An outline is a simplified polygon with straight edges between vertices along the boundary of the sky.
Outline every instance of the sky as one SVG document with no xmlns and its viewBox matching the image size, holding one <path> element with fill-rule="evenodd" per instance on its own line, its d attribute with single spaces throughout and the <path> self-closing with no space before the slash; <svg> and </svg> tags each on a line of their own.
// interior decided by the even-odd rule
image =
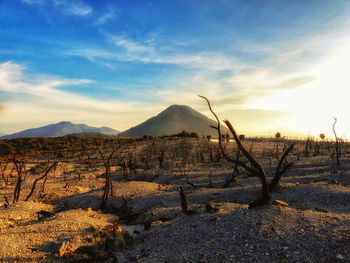
<svg viewBox="0 0 350 263">
<path fill-rule="evenodd" d="M 338 120 L 336 127 L 338 136 L 350 138 L 350 80 L 350 0 L 220 0 L 216 1 L 208 0 L 103 0 L 1 0 L 0 5 L 0 133 L 10 134 L 21 130 L 64 121 L 87 124 L 91 126 L 106 126 L 123 131 L 155 115 L 172 104 L 185 104 L 212 118 L 204 100 L 199 98 L 199 94 L 208 97 L 220 119 L 229 119 L 237 131 L 251 136 L 262 135 L 272 135 L 278 131 L 287 136 L 304 136 L 324 133 L 331 138 L 334 116 Z"/>
</svg>

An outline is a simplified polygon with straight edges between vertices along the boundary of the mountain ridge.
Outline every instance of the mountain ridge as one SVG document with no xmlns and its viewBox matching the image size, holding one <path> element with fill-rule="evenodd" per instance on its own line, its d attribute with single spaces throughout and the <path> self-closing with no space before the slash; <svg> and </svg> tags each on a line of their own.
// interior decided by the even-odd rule
<svg viewBox="0 0 350 263">
<path fill-rule="evenodd" d="M 196 132 L 201 136 L 205 136 L 210 135 L 213 137 L 217 137 L 217 131 L 211 128 L 210 125 L 217 126 L 216 121 L 212 120 L 189 106 L 185 105 L 179 105 L 175 104 L 170 106 L 161 112 L 157 115 L 150 118 L 136 126 L 133 127 L 121 133 L 120 136 L 127 137 L 141 137 L 145 135 L 159 136 L 166 135 L 171 135 L 176 134 L 184 130 L 190 132 Z M 225 134 L 229 130 L 222 125 L 222 133 Z"/>
<path fill-rule="evenodd" d="M 90 132 L 95 132 L 108 135 L 118 135 L 120 132 L 111 128 L 103 126 L 99 128 L 86 125 L 87 124 L 75 124 L 71 122 L 67 121 L 62 121 L 57 123 L 39 127 L 27 129 L 22 131 L 7 135 L 0 137 L 2 139 L 10 139 L 22 137 L 56 137 L 65 136 L 71 134 L 83 133 Z"/>
</svg>

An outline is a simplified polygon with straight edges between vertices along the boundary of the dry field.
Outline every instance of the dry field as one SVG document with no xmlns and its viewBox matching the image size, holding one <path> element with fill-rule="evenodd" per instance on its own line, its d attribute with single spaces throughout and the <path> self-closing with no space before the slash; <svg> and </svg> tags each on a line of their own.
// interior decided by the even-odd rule
<svg viewBox="0 0 350 263">
<path fill-rule="evenodd" d="M 23 179 L 17 202 L 13 202 L 18 175 L 13 162 L 3 160 L 1 164 L 0 191 L 0 262 L 309 262 L 350 262 L 350 147 L 346 143 L 341 144 L 340 166 L 336 164 L 333 142 L 298 141 L 286 161 L 294 163 L 281 180 L 269 203 L 261 207 L 249 208 L 249 203 L 261 195 L 261 184 L 258 178 L 250 175 L 243 168 L 238 168 L 236 180 L 231 180 L 235 165 L 226 161 L 219 154 L 217 143 L 202 139 L 180 138 L 166 138 L 124 143 L 110 159 L 113 194 L 102 207 L 106 169 L 98 150 L 65 154 L 58 159 L 52 156 L 48 162 L 46 156 L 26 157 L 21 175 Z M 273 175 L 280 157 L 291 141 L 280 139 L 244 139 L 244 146 L 264 168 L 267 175 Z M 187 214 L 182 211 L 179 190 L 180 185 L 185 190 L 192 212 Z M 34 193 L 25 201 L 31 191 L 34 180 L 40 178 L 57 159 L 58 164 L 49 171 L 46 179 L 38 180 Z M 237 150 L 234 141 L 224 145 L 228 154 L 235 158 Z M 113 150 L 111 145 L 100 145 L 101 154 L 107 159 Z M 129 169 L 129 159 L 135 160 L 133 169 Z M 211 160 L 211 148 L 215 152 Z"/>
</svg>

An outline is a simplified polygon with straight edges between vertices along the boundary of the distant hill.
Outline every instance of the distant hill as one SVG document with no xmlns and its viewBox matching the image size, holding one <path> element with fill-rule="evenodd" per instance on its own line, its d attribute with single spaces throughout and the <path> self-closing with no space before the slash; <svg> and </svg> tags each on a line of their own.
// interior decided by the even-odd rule
<svg viewBox="0 0 350 263">
<path fill-rule="evenodd" d="M 190 132 L 196 132 L 201 136 L 205 136 L 210 135 L 213 137 L 217 137 L 217 131 L 210 127 L 210 125 L 217 125 L 216 121 L 212 120 L 195 110 L 188 106 L 184 105 L 172 105 L 157 115 L 136 126 L 129 129 L 121 133 L 120 136 L 129 137 L 141 137 L 144 135 L 160 136 L 165 135 L 171 135 L 179 133 L 184 130 Z M 222 133 L 225 134 L 228 132 L 228 129 L 222 126 Z"/>
<path fill-rule="evenodd" d="M 7 135 L 4 133 L 0 133 L 0 137 L 3 136 Z"/>
<path fill-rule="evenodd" d="M 82 133 L 74 133 L 66 135 L 65 135 L 66 137 L 71 136 L 83 138 L 102 138 L 106 139 L 114 137 L 119 134 L 104 134 L 96 132 L 84 132 Z"/>
<path fill-rule="evenodd" d="M 91 132 L 99 133 L 109 135 L 117 135 L 121 132 L 107 127 L 96 128 L 98 127 L 92 127 L 85 124 L 75 124 L 65 121 L 63 121 L 58 123 L 40 127 L 38 128 L 34 128 L 21 131 L 13 134 L 2 136 L 1 139 L 9 139 L 23 137 L 56 137 L 63 136 L 71 134 L 75 134 Z"/>
</svg>

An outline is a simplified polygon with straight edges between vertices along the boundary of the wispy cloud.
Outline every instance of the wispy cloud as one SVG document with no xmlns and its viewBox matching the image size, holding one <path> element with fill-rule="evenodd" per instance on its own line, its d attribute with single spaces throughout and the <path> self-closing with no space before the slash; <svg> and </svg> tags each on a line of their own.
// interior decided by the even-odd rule
<svg viewBox="0 0 350 263">
<path fill-rule="evenodd" d="M 5 105 L 4 104 L 0 102 L 0 115 L 2 115 L 4 113 L 5 109 Z"/>
<path fill-rule="evenodd" d="M 261 70 L 254 70 L 250 72 L 238 74 L 231 77 L 223 80 L 225 82 L 237 90 L 244 91 L 244 93 L 250 93 L 256 96 L 260 96 L 272 92 L 277 92 L 281 90 L 297 88 L 314 80 L 314 77 L 306 75 L 298 74 L 282 75 L 275 72 L 274 69 L 265 69 Z"/>
<path fill-rule="evenodd" d="M 168 103 L 179 103 L 188 104 L 198 108 L 204 109 L 196 97 L 197 93 L 210 97 L 217 107 L 219 112 L 245 111 L 250 112 L 260 110 L 254 106 L 254 102 L 262 97 L 275 94 L 285 90 L 293 90 L 315 82 L 315 76 L 310 70 L 310 66 L 315 64 L 315 58 L 320 58 L 320 54 L 326 55 L 329 50 L 328 44 L 337 42 L 340 38 L 334 39 L 329 34 L 305 37 L 288 44 L 280 42 L 268 45 L 256 45 L 256 50 L 252 43 L 246 51 L 256 52 L 264 55 L 264 59 L 251 62 L 247 61 L 244 57 L 239 59 L 233 54 L 229 55 L 219 52 L 193 52 L 186 54 L 179 52 L 171 48 L 164 49 L 156 43 L 155 39 L 150 42 L 133 40 L 124 36 L 109 36 L 108 40 L 115 45 L 115 49 L 110 50 L 96 49 L 76 49 L 69 52 L 70 55 L 84 57 L 94 62 L 108 61 L 112 66 L 115 61 L 151 64 L 149 63 L 178 65 L 185 68 L 196 69 L 190 74 L 180 79 L 168 79 L 165 87 L 156 92 L 161 101 Z M 283 114 L 280 110 L 273 112 L 265 111 L 266 115 L 271 114 L 271 118 L 276 118 Z M 226 70 L 230 72 L 227 76 L 220 76 L 220 72 Z M 327 44 L 318 45 L 319 42 Z M 208 71 L 213 72 L 208 75 Z"/>
<path fill-rule="evenodd" d="M 75 85 L 84 84 L 92 82 L 91 80 L 81 79 L 68 79 L 70 80 L 62 79 L 64 80 L 47 78 L 44 80 L 38 80 L 34 78 L 30 81 L 28 81 L 23 73 L 25 67 L 21 65 L 10 62 L 6 62 L 1 64 L 0 65 L 0 90 L 3 91 L 13 93 L 21 93 L 33 95 L 48 98 L 53 98 L 56 96 L 64 95 L 67 93 L 54 89 L 54 88 L 58 86 L 67 85 Z"/>
<path fill-rule="evenodd" d="M 144 53 L 152 54 L 154 51 L 152 46 L 149 46 L 143 45 L 135 41 L 129 39 L 125 37 L 119 36 L 109 36 L 109 41 L 113 43 L 115 46 L 124 48 L 129 52 L 132 54 L 135 53 L 146 52 Z"/>
<path fill-rule="evenodd" d="M 224 70 L 239 70 L 252 68 L 251 66 L 243 61 L 234 56 L 229 56 L 219 51 L 204 51 L 186 52 L 177 50 L 176 45 L 162 45 L 156 40 L 163 30 L 159 28 L 153 32 L 149 33 L 141 40 L 136 40 L 129 37 L 125 34 L 115 35 L 104 32 L 105 41 L 112 45 L 107 48 L 85 47 L 78 47 L 69 49 L 63 53 L 64 55 L 81 57 L 87 59 L 92 62 L 104 65 L 110 69 L 113 63 L 126 62 L 145 64 L 175 65 L 190 69 L 215 71 Z"/>
<path fill-rule="evenodd" d="M 136 124 L 151 116 L 160 110 L 160 106 L 149 105 L 134 101 L 127 101 L 117 100 L 103 101 L 69 92 L 58 89 L 65 85 L 77 85 L 91 83 L 91 80 L 81 79 L 63 79 L 51 77 L 27 75 L 24 66 L 11 62 L 0 63 L 0 91 L 10 95 L 8 106 L 4 118 L 0 118 L 0 124 L 17 129 L 30 128 L 29 124 L 37 123 L 39 119 L 42 124 L 63 120 L 69 120 L 77 122 L 85 122 L 97 125 L 108 125 L 121 130 Z M 5 132 L 14 132 L 14 130 L 8 130 Z"/>
<path fill-rule="evenodd" d="M 95 20 L 95 25 L 102 25 L 109 21 L 110 20 L 116 19 L 118 17 L 120 10 L 116 8 L 109 8 L 109 10 Z"/>
<path fill-rule="evenodd" d="M 126 52 L 111 51 L 102 49 L 79 48 L 64 52 L 64 55 L 76 56 L 85 58 L 93 62 L 99 63 L 102 60 L 110 62 L 108 63 L 119 62 L 129 62 L 147 64 L 160 64 L 177 65 L 192 69 L 213 70 L 213 71 L 224 70 L 236 70 L 249 68 L 250 67 L 243 62 L 240 63 L 237 59 L 230 59 L 218 52 L 201 52 L 194 54 L 173 54 L 160 52 L 156 51 L 151 47 L 140 45 L 135 42 L 128 41 L 122 38 L 116 40 L 115 44 L 120 47 L 124 48 Z"/>
<path fill-rule="evenodd" d="M 30 4 L 43 4 L 47 1 L 43 0 L 22 0 L 23 3 Z"/>
<path fill-rule="evenodd" d="M 22 0 L 23 3 L 34 5 L 34 4 L 39 5 L 52 5 L 56 7 L 66 14 L 69 15 L 85 16 L 89 14 L 93 11 L 92 7 L 85 3 L 85 2 L 78 0 L 73 1 L 63 0 Z"/>
<path fill-rule="evenodd" d="M 198 94 L 204 95 L 211 99 L 213 105 L 216 105 L 218 112 L 230 110 L 237 110 L 250 109 L 256 100 L 264 96 L 272 94 L 277 94 L 282 91 L 295 89 L 310 83 L 315 80 L 312 75 L 305 75 L 299 74 L 282 76 L 270 69 L 260 70 L 256 69 L 231 75 L 228 77 L 221 77 L 215 78 L 215 73 L 213 77 L 209 77 L 207 73 L 201 71 L 194 75 L 180 80 L 176 79 L 169 79 L 165 88 L 157 92 L 157 96 L 162 100 L 170 103 L 176 99 L 178 102 L 188 104 L 206 110 L 198 100 L 196 96 Z"/>
<path fill-rule="evenodd" d="M 84 16 L 89 14 L 93 11 L 92 7 L 85 3 L 85 2 L 77 0 L 73 1 L 61 0 L 54 0 L 55 5 L 60 8 L 67 14 L 71 15 Z"/>
</svg>

